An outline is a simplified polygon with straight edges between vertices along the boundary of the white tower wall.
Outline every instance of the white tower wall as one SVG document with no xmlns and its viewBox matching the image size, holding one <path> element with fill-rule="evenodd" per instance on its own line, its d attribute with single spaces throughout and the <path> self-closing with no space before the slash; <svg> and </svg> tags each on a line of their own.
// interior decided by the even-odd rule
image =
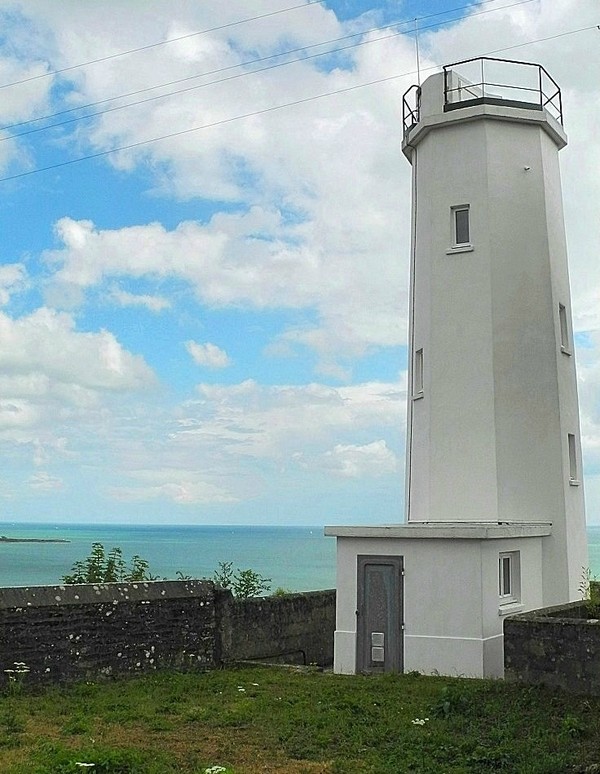
<svg viewBox="0 0 600 774">
<path fill-rule="evenodd" d="M 431 76 L 423 86 L 420 121 L 405 140 L 404 151 L 413 165 L 413 234 L 410 337 L 412 362 L 418 349 L 423 353 L 423 390 L 409 399 L 407 453 L 407 521 L 412 522 L 552 522 L 554 534 L 546 540 L 544 555 L 544 604 L 575 598 L 587 558 L 582 486 L 571 479 L 568 434 L 573 434 L 579 469 L 581 461 L 577 393 L 571 329 L 566 353 L 561 347 L 560 305 L 565 306 L 565 319 L 570 330 L 570 297 L 557 150 L 567 143 L 561 127 L 545 112 L 502 105 L 480 105 L 442 112 L 443 75 Z M 453 207 L 469 205 L 470 245 L 453 246 Z M 413 361 L 409 381 L 414 386 Z"/>
</svg>

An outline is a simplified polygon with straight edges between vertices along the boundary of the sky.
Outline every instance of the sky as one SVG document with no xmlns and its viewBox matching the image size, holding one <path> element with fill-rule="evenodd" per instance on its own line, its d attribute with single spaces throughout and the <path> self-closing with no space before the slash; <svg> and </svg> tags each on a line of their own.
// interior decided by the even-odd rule
<svg viewBox="0 0 600 774">
<path fill-rule="evenodd" d="M 600 260 L 600 8 L 595 0 L 405 0 L 259 0 L 99 1 L 0 0 L 0 521 L 223 524 L 371 524 L 403 521 L 408 263 L 410 240 L 410 166 L 400 152 L 402 93 L 417 80 L 414 26 L 418 27 L 421 78 L 452 62 L 484 54 L 542 63 L 562 88 L 568 145 L 561 158 L 577 358 L 588 522 L 600 524 Z"/>
</svg>

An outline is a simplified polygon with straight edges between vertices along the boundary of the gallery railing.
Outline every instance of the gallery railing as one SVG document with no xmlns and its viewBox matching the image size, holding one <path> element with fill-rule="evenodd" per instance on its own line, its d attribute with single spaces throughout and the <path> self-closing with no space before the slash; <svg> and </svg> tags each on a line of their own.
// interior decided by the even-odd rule
<svg viewBox="0 0 600 774">
<path fill-rule="evenodd" d="M 479 57 L 444 66 L 444 110 L 448 111 L 478 104 L 490 104 L 505 105 L 530 109 L 545 110 L 558 122 L 563 123 L 562 97 L 560 89 L 544 67 L 538 64 L 513 60 L 498 59 L 490 57 Z"/>
<path fill-rule="evenodd" d="M 402 99 L 403 117 L 403 128 L 405 136 L 412 127 L 418 123 L 420 116 L 420 102 L 421 90 L 419 86 L 415 84 L 410 87 L 404 94 Z"/>
<path fill-rule="evenodd" d="M 444 112 L 480 104 L 493 104 L 545 111 L 562 125 L 563 113 L 561 92 L 559 87 L 543 66 L 533 63 L 489 57 L 478 57 L 443 66 L 444 78 Z M 402 100 L 403 125 L 404 137 L 420 121 L 421 87 L 413 84 L 404 94 Z"/>
</svg>

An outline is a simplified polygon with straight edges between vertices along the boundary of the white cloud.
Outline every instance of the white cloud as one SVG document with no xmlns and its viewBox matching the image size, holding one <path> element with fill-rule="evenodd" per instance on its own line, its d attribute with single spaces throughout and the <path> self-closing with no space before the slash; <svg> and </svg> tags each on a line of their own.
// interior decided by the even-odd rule
<svg viewBox="0 0 600 774">
<path fill-rule="evenodd" d="M 231 365 L 231 361 L 228 355 L 224 350 L 213 344 L 208 342 L 203 345 L 191 340 L 186 342 L 186 348 L 196 364 L 212 369 L 222 369 Z"/>
<path fill-rule="evenodd" d="M 115 287 L 111 289 L 109 296 L 110 300 L 123 307 L 144 307 L 153 312 L 158 313 L 170 307 L 172 303 L 167 299 L 159 296 L 144 294 L 133 294 Z"/>
<path fill-rule="evenodd" d="M 11 296 L 15 293 L 24 289 L 26 285 L 26 281 L 27 277 L 24 265 L 20 264 L 5 264 L 0 267 L 0 306 L 6 306 L 10 300 Z"/>
<path fill-rule="evenodd" d="M 40 414 L 38 409 L 26 401 L 17 399 L 10 400 L 0 400 L 0 434 L 4 433 L 3 432 L 34 425 L 39 419 Z"/>
<path fill-rule="evenodd" d="M 0 171 L 5 172 L 10 163 L 15 163 L 23 170 L 33 167 L 33 161 L 24 141 L 17 139 L 9 139 L 13 134 L 18 134 L 25 129 L 20 124 L 29 120 L 46 111 L 50 103 L 50 91 L 53 85 L 53 77 L 39 78 L 48 71 L 47 63 L 42 61 L 23 61 L 11 55 L 0 56 L 0 83 L 5 84 L 19 83 L 17 87 L 8 86 L 2 90 L 2 99 L 0 105 L 0 123 L 8 129 L 0 131 Z M 13 39 L 13 32 L 0 4 L 0 23 L 2 23 L 4 35 L 16 45 L 16 35 Z M 13 124 L 18 125 L 10 129 Z"/>
<path fill-rule="evenodd" d="M 174 277 L 190 282 L 201 302 L 216 306 L 235 304 L 257 308 L 316 308 L 320 320 L 314 333 L 300 329 L 295 343 L 317 349 L 328 372 L 335 367 L 334 354 L 361 354 L 368 346 L 404 343 L 407 275 L 402 257 L 408 253 L 409 167 L 398 151 L 398 94 L 404 86 L 402 81 L 303 104 L 301 108 L 276 112 L 147 146 L 106 159 L 127 169 L 151 163 L 159 191 L 182 198 L 216 197 L 241 203 L 236 214 L 216 214 L 208 224 L 188 222 L 168 231 L 157 223 L 117 230 L 97 229 L 92 223 L 65 218 L 56 225 L 62 247 L 47 256 L 57 270 L 56 281 L 86 288 L 113 276 Z M 401 36 L 357 51 L 354 66 L 327 72 L 318 60 L 302 62 L 101 117 L 88 137 L 94 149 L 105 149 L 327 91 L 351 87 L 393 65 L 394 72 L 412 71 L 413 44 Z M 200 72 L 202 67 L 228 66 L 263 53 L 344 34 L 348 28 L 336 21 L 333 12 L 315 4 L 307 9 L 192 39 L 149 52 L 145 72 L 133 59 L 83 71 L 76 83 L 83 101 L 114 94 L 114 69 L 132 87 L 147 85 L 150 78 L 167 80 Z M 181 9 L 169 25 L 172 32 L 218 25 L 218 19 L 245 16 L 245 6 L 235 3 L 230 7 Z M 114 27 L 97 18 L 97 47 L 106 35 L 115 46 Z M 163 35 L 165 16 L 157 14 L 154 38 Z M 76 53 L 67 38 L 63 55 L 71 61 Z M 53 23 L 57 40 L 69 37 Z M 74 11 L 73 27 L 79 24 L 80 11 Z M 35 5 L 41 16 L 56 16 Z M 83 36 L 87 46 L 93 45 L 89 35 Z M 77 41 L 77 56 L 85 55 Z M 298 21 L 311 17 L 310 26 Z"/>
<path fill-rule="evenodd" d="M 321 310 L 322 328 L 286 332 L 288 340 L 315 348 L 328 363 L 336 352 L 344 355 L 362 353 L 368 345 L 401 344 L 402 319 L 397 309 L 406 293 L 398 288 L 405 283 L 398 261 L 382 263 L 381 271 L 372 269 L 370 254 L 365 251 L 354 263 L 349 256 L 326 255 L 320 247 L 318 254 L 308 245 L 298 244 L 297 226 L 284 224 L 279 214 L 256 207 L 244 214 L 214 216 L 207 225 L 184 221 L 172 232 L 157 224 L 127 228 L 114 231 L 98 231 L 92 223 L 64 218 L 57 225 L 57 233 L 65 248 L 46 253 L 48 263 L 58 268 L 53 281 L 60 286 L 90 287 L 106 278 L 122 277 L 183 279 L 192 286 L 201 302 L 214 306 L 241 304 L 256 308 L 305 308 L 313 305 Z M 251 235 L 258 229 L 265 235 L 259 239 Z"/>
<path fill-rule="evenodd" d="M 58 313 L 46 308 L 40 308 L 31 314 L 15 320 L 0 312 L 0 372 L 4 378 L 11 377 L 17 390 L 27 386 L 28 380 L 38 378 L 38 384 L 46 379 L 49 385 L 69 385 L 75 388 L 90 391 L 126 391 L 144 388 L 152 384 L 153 378 L 152 372 L 140 356 L 132 355 L 122 348 L 113 334 L 107 331 L 96 333 L 76 332 L 73 318 L 65 313 Z"/>
<path fill-rule="evenodd" d="M 74 457 L 85 454 L 103 438 L 115 431 L 113 409 L 109 409 L 110 402 L 123 401 L 125 410 L 127 396 L 147 390 L 155 384 L 154 374 L 141 357 L 130 354 L 119 344 L 114 335 L 104 331 L 97 333 L 79 333 L 71 316 L 42 308 L 33 313 L 14 320 L 0 311 L 0 441 L 6 468 L 26 453 L 31 465 L 39 467 L 57 459 L 73 461 Z"/>
<path fill-rule="evenodd" d="M 65 487 L 63 480 L 46 472 L 39 472 L 29 478 L 29 486 L 33 489 L 40 492 L 49 493 L 63 490 Z"/>
<path fill-rule="evenodd" d="M 174 442 L 193 445 L 218 442 L 223 454 L 239 457 L 263 458 L 287 464 L 298 451 L 309 454 L 319 449 L 325 451 L 330 448 L 334 439 L 356 439 L 371 436 L 383 427 L 393 436 L 397 436 L 404 423 L 404 389 L 398 384 L 368 383 L 336 388 L 320 385 L 262 387 L 251 380 L 233 386 L 199 385 L 200 402 L 187 404 L 185 420 L 180 430 L 173 435 Z"/>
<path fill-rule="evenodd" d="M 225 490 L 202 480 L 201 475 L 196 471 L 153 471 L 137 471 L 131 474 L 131 478 L 140 479 L 139 483 L 129 486 L 112 487 L 110 491 L 111 497 L 120 502 L 140 502 L 156 500 L 163 500 L 172 502 L 179 505 L 189 505 L 223 503 L 237 503 L 237 498 Z"/>
<path fill-rule="evenodd" d="M 397 457 L 388 447 L 385 440 L 378 440 L 365 445 L 347 444 L 338 444 L 332 449 L 311 460 L 300 454 L 295 456 L 296 461 L 304 468 L 318 470 L 345 478 L 379 477 L 395 473 L 399 470 L 399 461 Z"/>
<path fill-rule="evenodd" d="M 179 505 L 241 503 L 251 501 L 268 489 L 283 486 L 288 476 L 315 472 L 331 482 L 354 478 L 372 478 L 392 472 L 398 463 L 392 447 L 400 448 L 404 414 L 404 389 L 400 384 L 366 383 L 349 387 L 332 388 L 322 385 L 264 387 L 251 380 L 234 385 L 200 385 L 198 400 L 187 401 L 178 408 L 175 419 L 167 413 L 147 417 L 147 423 L 140 419 L 134 432 L 123 433 L 115 428 L 107 440 L 112 450 L 109 496 L 119 502 L 169 501 Z"/>
</svg>

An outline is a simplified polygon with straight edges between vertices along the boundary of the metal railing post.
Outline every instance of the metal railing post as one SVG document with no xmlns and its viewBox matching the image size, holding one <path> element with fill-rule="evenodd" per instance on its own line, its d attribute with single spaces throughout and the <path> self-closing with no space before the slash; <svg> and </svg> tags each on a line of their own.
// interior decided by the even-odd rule
<svg viewBox="0 0 600 774">
<path fill-rule="evenodd" d="M 485 79 L 484 62 L 484 58 L 481 58 L 481 80 L 482 98 L 485 98 Z"/>
</svg>

